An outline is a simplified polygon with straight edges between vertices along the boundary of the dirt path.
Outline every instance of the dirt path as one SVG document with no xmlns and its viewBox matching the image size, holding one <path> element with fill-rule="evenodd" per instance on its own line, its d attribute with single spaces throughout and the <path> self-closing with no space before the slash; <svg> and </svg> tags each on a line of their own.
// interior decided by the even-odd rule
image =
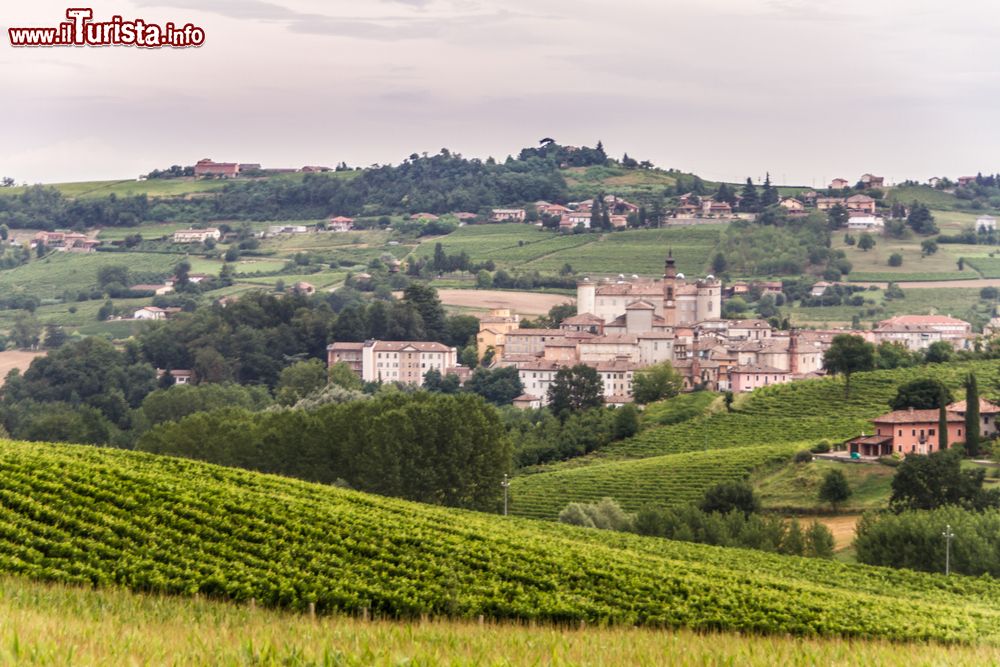
<svg viewBox="0 0 1000 667">
<path fill-rule="evenodd" d="M 9 350 L 0 352 L 0 385 L 2 385 L 9 371 L 16 368 L 23 372 L 30 364 L 35 357 L 42 356 L 47 353 L 40 351 L 33 351 Z"/>
<path fill-rule="evenodd" d="M 829 528 L 834 537 L 835 547 L 835 551 L 840 551 L 850 546 L 854 538 L 856 526 L 861 516 L 860 514 L 853 514 L 853 515 L 806 517 L 799 517 L 799 521 L 804 524 L 810 523 L 815 520 Z"/>
<path fill-rule="evenodd" d="M 896 283 L 903 289 L 951 288 L 981 288 L 991 286 L 1000 287 L 1000 279 L 996 279 L 978 278 L 980 279 L 962 280 L 918 281 L 901 281 Z M 868 286 L 874 285 L 883 289 L 888 286 L 888 282 L 848 282 L 849 285 Z"/>
<path fill-rule="evenodd" d="M 488 310 L 496 308 L 509 308 L 514 312 L 522 315 L 533 316 L 547 314 L 552 307 L 559 304 L 576 302 L 574 298 L 566 295 L 521 291 L 459 289 L 438 289 L 438 295 L 444 305 L 480 310 Z"/>
</svg>

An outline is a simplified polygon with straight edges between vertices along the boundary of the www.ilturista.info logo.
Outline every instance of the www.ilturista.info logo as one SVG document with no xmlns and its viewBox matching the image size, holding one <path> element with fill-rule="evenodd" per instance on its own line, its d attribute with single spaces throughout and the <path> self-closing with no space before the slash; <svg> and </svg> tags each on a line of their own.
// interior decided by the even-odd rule
<svg viewBox="0 0 1000 667">
<path fill-rule="evenodd" d="M 62 22 L 56 27 L 13 27 L 8 29 L 10 44 L 15 47 L 98 46 L 134 46 L 148 48 L 171 47 L 175 48 L 198 47 L 205 42 L 205 30 L 190 23 L 180 26 L 170 21 L 164 24 L 148 23 L 142 19 L 126 20 L 116 14 L 109 21 L 93 22 L 93 11 L 89 8 L 70 8 L 65 11 L 68 21 Z"/>
</svg>

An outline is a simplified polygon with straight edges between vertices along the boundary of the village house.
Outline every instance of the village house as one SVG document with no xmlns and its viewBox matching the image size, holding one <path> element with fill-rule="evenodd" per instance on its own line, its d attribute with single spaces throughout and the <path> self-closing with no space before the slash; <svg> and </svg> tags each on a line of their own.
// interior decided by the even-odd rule
<svg viewBox="0 0 1000 667">
<path fill-rule="evenodd" d="M 789 382 L 793 379 L 790 371 L 768 366 L 748 365 L 735 367 L 729 370 L 729 390 L 738 393 L 750 391 L 762 387 Z"/>
<path fill-rule="evenodd" d="M 346 363 L 359 377 L 363 376 L 363 355 L 364 343 L 360 342 L 338 342 L 327 345 L 328 362 L 328 366 L 332 366 L 338 363 Z"/>
<path fill-rule="evenodd" d="M 560 217 L 571 212 L 571 209 L 563 205 L 555 204 L 540 200 L 534 204 L 536 210 L 539 215 L 546 215 Z"/>
<path fill-rule="evenodd" d="M 211 227 L 203 229 L 188 229 L 175 231 L 172 238 L 174 243 L 182 244 L 191 243 L 203 243 L 209 239 L 218 240 L 222 237 L 219 229 Z"/>
<path fill-rule="evenodd" d="M 834 178 L 831 182 L 828 189 L 835 190 L 841 190 L 850 187 L 850 182 L 845 179 L 841 178 Z"/>
<path fill-rule="evenodd" d="M 928 185 L 933 188 L 937 188 L 942 181 L 942 179 L 938 177 L 930 177 L 927 182 Z"/>
<path fill-rule="evenodd" d="M 976 182 L 976 176 L 962 176 L 957 178 L 957 183 L 959 187 L 965 187 Z"/>
<path fill-rule="evenodd" d="M 573 212 L 562 216 L 560 223 L 560 229 L 564 229 L 571 230 L 580 224 L 585 228 L 590 229 L 590 213 Z"/>
<path fill-rule="evenodd" d="M 164 284 L 135 284 L 130 287 L 130 290 L 134 292 L 150 292 L 157 296 L 168 294 L 174 292 L 174 287 Z"/>
<path fill-rule="evenodd" d="M 303 281 L 299 281 L 294 284 L 291 291 L 296 294 L 308 296 L 314 295 L 316 292 L 315 286 L 310 283 Z"/>
<path fill-rule="evenodd" d="M 183 369 L 175 369 L 169 371 L 169 373 L 173 379 L 175 385 L 182 385 L 193 384 L 195 376 L 193 370 Z M 159 368 L 156 371 L 156 376 L 159 381 L 168 371 Z"/>
<path fill-rule="evenodd" d="M 780 205 L 790 213 L 797 213 L 805 211 L 805 204 L 801 201 L 795 198 L 787 197 L 780 201 Z"/>
<path fill-rule="evenodd" d="M 353 230 L 354 219 L 349 217 L 341 216 L 333 216 L 327 222 L 327 230 L 333 232 L 345 232 Z"/>
<path fill-rule="evenodd" d="M 271 236 L 279 234 L 302 234 L 310 231 L 310 227 L 305 225 L 271 225 L 268 229 L 268 235 Z"/>
<path fill-rule="evenodd" d="M 828 211 L 838 205 L 844 206 L 845 202 L 844 198 L 834 197 L 817 197 L 816 202 L 816 209 L 823 211 Z"/>
<path fill-rule="evenodd" d="M 858 211 L 874 215 L 876 209 L 876 203 L 874 199 L 866 195 L 861 194 L 857 194 L 847 198 L 845 203 L 846 207 L 849 211 Z"/>
<path fill-rule="evenodd" d="M 878 176 L 867 173 L 861 176 L 860 181 L 863 188 L 882 188 L 884 185 L 884 177 Z"/>
<path fill-rule="evenodd" d="M 523 209 L 492 209 L 490 219 L 493 222 L 524 222 L 526 217 L 526 211 Z"/>
<path fill-rule="evenodd" d="M 875 434 L 868 436 L 862 435 L 847 442 L 849 452 L 864 457 L 875 457 L 896 454 L 902 456 L 913 454 L 927 455 L 940 450 L 940 439 L 938 433 L 940 421 L 939 409 L 919 410 L 910 408 L 887 413 L 873 419 Z M 964 441 L 963 432 L 965 425 L 966 401 L 960 401 L 946 406 L 947 440 L 948 446 Z M 980 435 L 991 436 L 997 433 L 997 417 L 1000 412 L 1000 406 L 980 398 Z"/>
<path fill-rule="evenodd" d="M 101 242 L 90 238 L 84 234 L 75 232 L 63 231 L 46 232 L 42 231 L 35 234 L 29 243 L 29 248 L 34 249 L 41 245 L 47 249 L 62 252 L 85 253 L 95 252 Z"/>
<path fill-rule="evenodd" d="M 826 292 L 832 283 L 825 281 L 819 281 L 813 285 L 810 291 L 810 297 L 822 297 Z"/>
<path fill-rule="evenodd" d="M 236 163 L 218 163 L 211 160 L 207 158 L 198 161 L 194 167 L 194 177 L 208 177 L 237 178 L 240 172 L 240 165 Z"/>
<path fill-rule="evenodd" d="M 488 350 L 492 348 L 497 358 L 502 357 L 504 353 L 507 334 L 511 331 L 519 328 L 520 316 L 512 313 L 510 309 L 492 309 L 489 314 L 480 318 L 480 327 L 477 336 L 477 356 L 481 359 L 486 355 Z"/>
<path fill-rule="evenodd" d="M 892 338 L 885 336 L 883 332 L 907 330 L 926 332 L 930 338 L 921 338 L 921 340 L 930 340 L 927 345 L 934 342 L 933 338 L 935 334 L 939 334 L 938 340 L 944 340 L 958 349 L 968 348 L 971 337 L 971 324 L 962 320 L 948 316 L 936 315 L 899 315 L 879 322 L 875 331 L 877 342 Z M 925 349 L 921 347 L 910 347 L 910 349 Z"/>
<path fill-rule="evenodd" d="M 175 307 L 161 308 L 154 306 L 146 306 L 135 311 L 133 315 L 133 319 L 140 320 L 165 320 L 177 313 L 181 312 L 181 308 Z"/>
</svg>

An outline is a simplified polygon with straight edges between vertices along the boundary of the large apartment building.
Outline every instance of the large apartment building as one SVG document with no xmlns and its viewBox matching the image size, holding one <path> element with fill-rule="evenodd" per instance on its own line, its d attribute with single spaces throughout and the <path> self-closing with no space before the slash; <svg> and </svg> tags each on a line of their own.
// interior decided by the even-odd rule
<svg viewBox="0 0 1000 667">
<path fill-rule="evenodd" d="M 422 341 L 382 341 L 370 340 L 363 343 L 341 342 L 330 344 L 327 348 L 329 365 L 344 361 L 364 380 L 370 382 L 394 382 L 422 386 L 426 372 L 434 368 L 443 375 L 457 371 L 457 349 L 439 343 Z"/>
</svg>

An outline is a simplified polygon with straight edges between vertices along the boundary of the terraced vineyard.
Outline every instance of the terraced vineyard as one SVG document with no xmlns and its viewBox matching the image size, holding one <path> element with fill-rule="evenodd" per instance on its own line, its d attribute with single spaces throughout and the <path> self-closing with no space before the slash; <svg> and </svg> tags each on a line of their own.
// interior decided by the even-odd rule
<svg viewBox="0 0 1000 667">
<path fill-rule="evenodd" d="M 0 441 L 0 571 L 45 580 L 185 595 L 194 594 L 300 610 L 313 603 L 318 613 L 370 611 L 384 617 L 444 616 L 533 619 L 562 622 L 612 623 L 785 634 L 881 638 L 895 640 L 1000 643 L 1000 583 L 993 580 L 898 571 L 702 546 L 431 507 L 188 461 L 89 447 Z"/>
<path fill-rule="evenodd" d="M 843 378 L 825 378 L 766 387 L 753 393 L 738 411 L 715 413 L 670 425 L 650 428 L 630 439 L 616 442 L 588 457 L 549 467 L 548 471 L 514 479 L 512 489 L 516 492 L 513 512 L 524 516 L 554 518 L 568 503 L 611 497 L 627 508 L 635 510 L 650 502 L 669 505 L 696 499 L 710 484 L 689 480 L 689 467 L 711 467 L 712 456 L 717 457 L 718 468 L 704 480 L 744 479 L 767 446 L 784 446 L 789 455 L 823 440 L 839 442 L 871 428 L 870 419 L 888 410 L 887 403 L 900 384 L 921 377 L 937 377 L 958 392 L 963 378 L 970 370 L 976 372 L 981 388 L 994 387 L 1000 378 L 1000 361 L 943 364 L 853 375 L 851 396 L 845 399 Z M 718 450 L 729 450 L 728 459 Z M 678 455 L 690 452 L 689 459 Z"/>
<path fill-rule="evenodd" d="M 512 499 L 511 510 L 514 514 L 544 519 L 554 519 L 569 502 L 594 502 L 606 497 L 617 498 L 626 510 L 635 511 L 646 505 L 676 505 L 699 500 L 709 488 L 721 482 L 746 478 L 756 470 L 788 460 L 798 450 L 807 448 L 812 443 L 796 444 L 780 444 L 675 454 L 634 461 L 624 461 L 514 478 L 511 488 Z M 543 484 L 533 483 L 538 477 Z"/>
</svg>

